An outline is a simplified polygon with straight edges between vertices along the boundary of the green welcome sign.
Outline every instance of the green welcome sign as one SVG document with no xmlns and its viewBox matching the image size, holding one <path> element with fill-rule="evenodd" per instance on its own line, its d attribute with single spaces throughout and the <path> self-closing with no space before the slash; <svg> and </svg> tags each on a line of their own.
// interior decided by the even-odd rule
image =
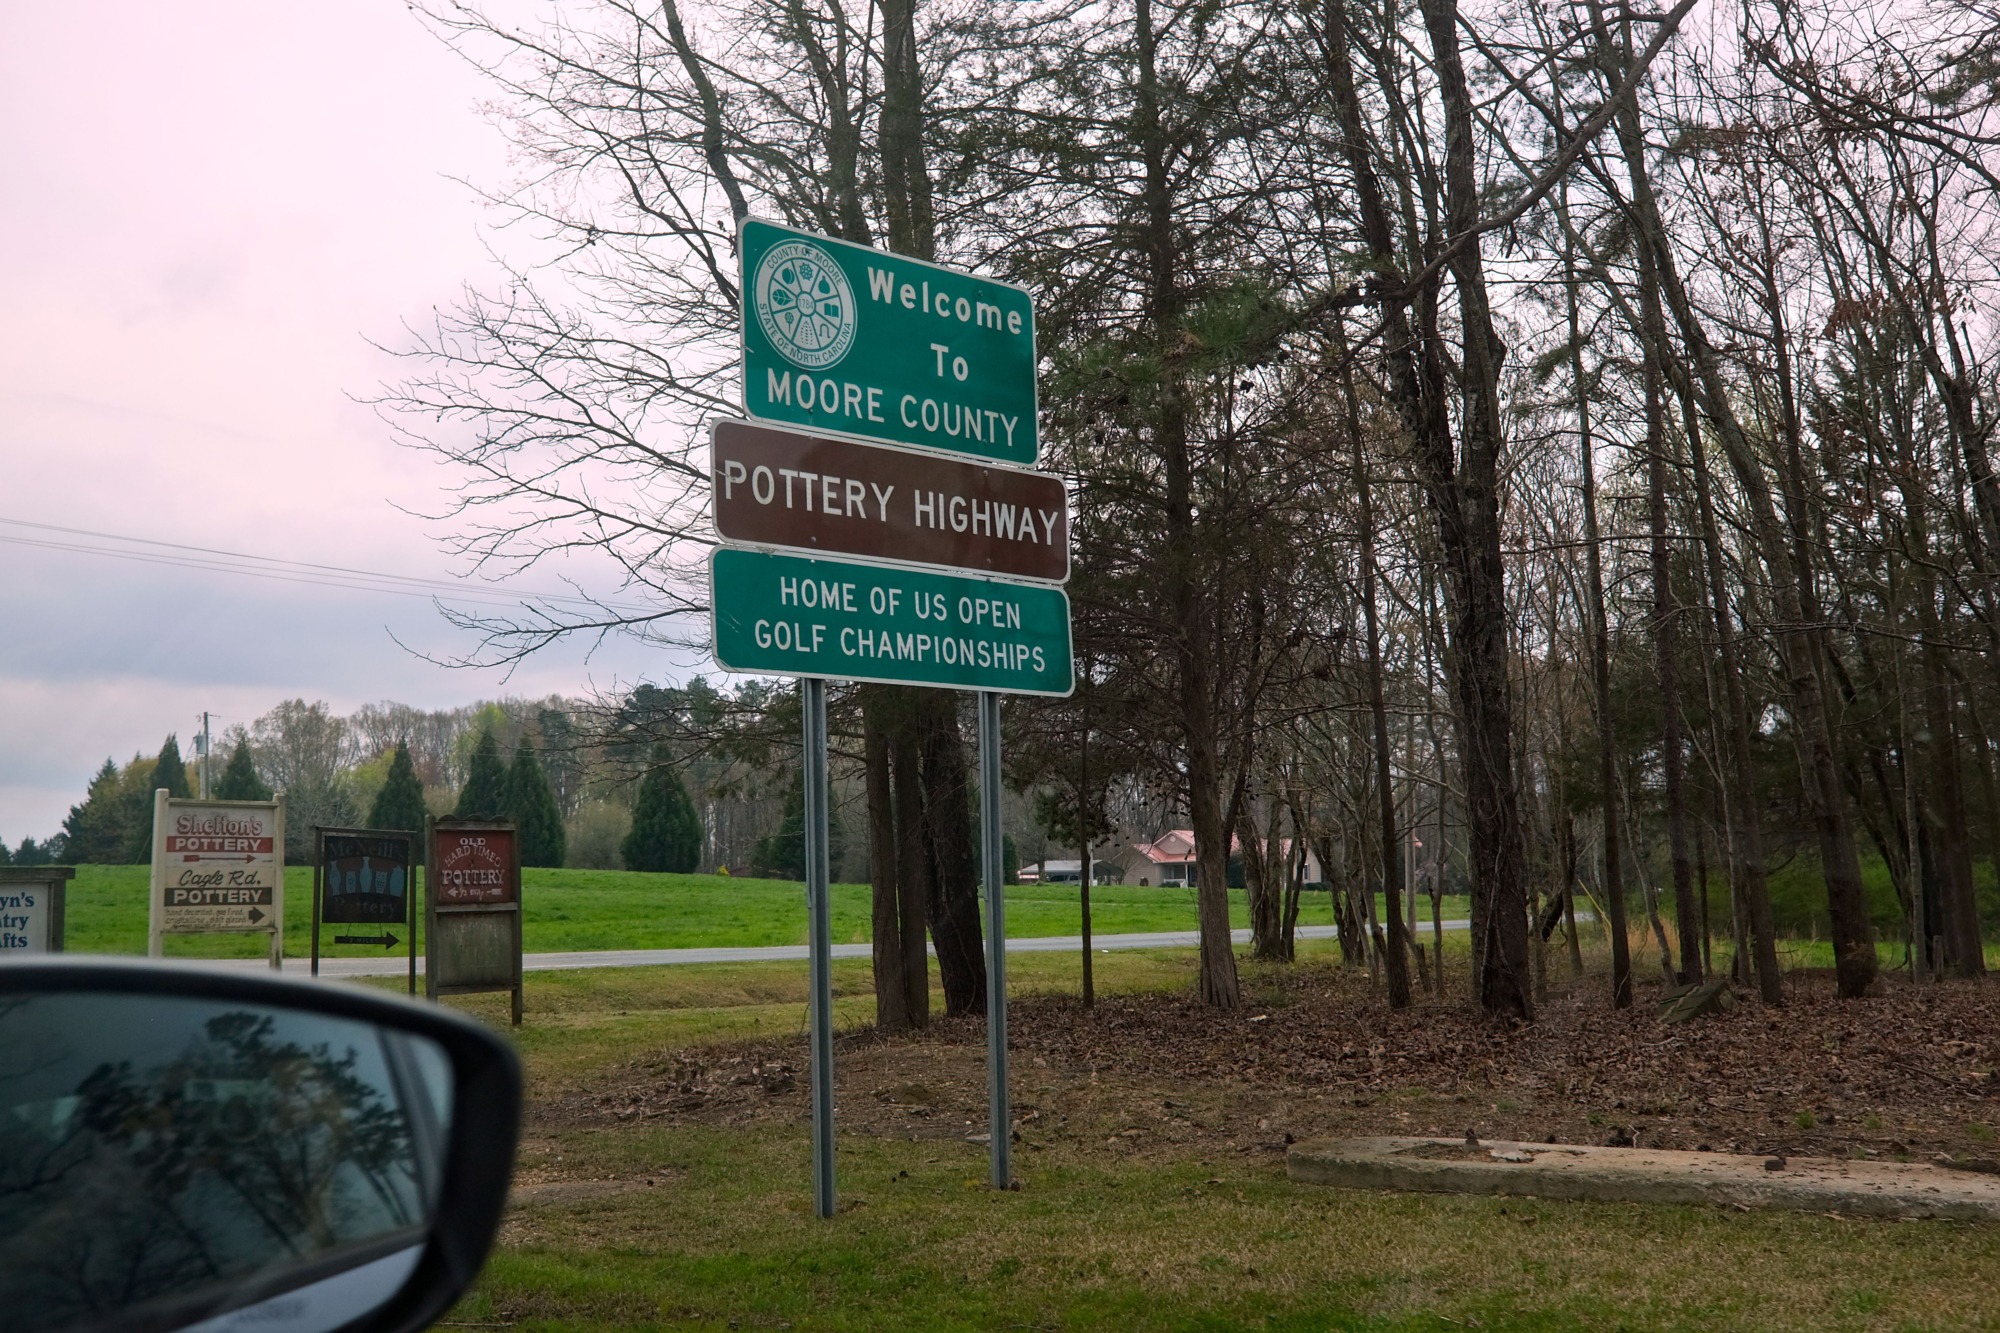
<svg viewBox="0 0 2000 1333">
<path fill-rule="evenodd" d="M 1022 288 L 756 219 L 745 220 L 739 237 L 746 412 L 754 418 L 1032 467 L 1038 458 L 1033 307 Z"/>
<path fill-rule="evenodd" d="M 1069 605 L 1061 588 L 724 547 L 711 554 L 715 654 L 723 670 L 1062 696 L 1073 690 Z"/>
</svg>

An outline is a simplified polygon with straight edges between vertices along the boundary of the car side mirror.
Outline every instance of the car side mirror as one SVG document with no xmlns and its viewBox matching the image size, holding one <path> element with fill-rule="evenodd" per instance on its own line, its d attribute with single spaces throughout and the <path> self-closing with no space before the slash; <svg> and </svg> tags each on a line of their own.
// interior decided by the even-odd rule
<svg viewBox="0 0 2000 1333">
<path fill-rule="evenodd" d="M 81 1330 L 200 1330 L 204 1333 L 381 1333 L 422 1328 L 443 1314 L 477 1275 L 497 1229 L 509 1187 L 521 1105 L 520 1064 L 507 1042 L 455 1013 L 346 985 L 221 972 L 190 965 L 83 959 L 0 962 L 0 1324 L 23 1333 Z"/>
</svg>

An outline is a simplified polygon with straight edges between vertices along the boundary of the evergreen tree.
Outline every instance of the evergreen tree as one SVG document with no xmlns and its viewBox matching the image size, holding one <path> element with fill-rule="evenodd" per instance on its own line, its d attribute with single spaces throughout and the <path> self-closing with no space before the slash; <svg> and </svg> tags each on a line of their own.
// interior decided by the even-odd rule
<svg viewBox="0 0 2000 1333">
<path fill-rule="evenodd" d="M 4 839 L 0 839 L 0 868 L 14 863 L 14 856 L 5 843 Z M 32 839 L 24 839 L 23 844 L 24 849 L 32 845 Z"/>
<path fill-rule="evenodd" d="M 428 812 L 421 782 L 416 775 L 406 739 L 398 743 L 382 788 L 376 795 L 368 816 L 368 827 L 376 829 L 406 831 L 421 835 Z M 422 839 L 420 835 L 414 842 L 413 857 L 418 864 L 422 861 Z"/>
<path fill-rule="evenodd" d="M 691 873 L 699 866 L 702 847 L 702 825 L 679 773 L 669 765 L 663 749 L 655 747 L 652 766 L 641 785 L 633 814 L 632 826 L 620 848 L 628 870 Z"/>
<path fill-rule="evenodd" d="M 550 783 L 530 744 L 524 737 L 518 744 L 508 775 L 508 813 L 515 823 L 520 841 L 521 864 L 525 867 L 560 867 L 565 860 L 566 834 Z"/>
<path fill-rule="evenodd" d="M 239 737 L 220 778 L 211 788 L 212 795 L 219 800 L 268 801 L 272 796 L 272 790 L 259 776 L 247 739 Z"/>
<path fill-rule="evenodd" d="M 176 735 L 170 734 L 154 762 L 126 834 L 128 840 L 126 860 L 130 863 L 150 862 L 153 832 L 153 799 L 155 791 L 164 788 L 171 798 L 186 799 L 192 795 L 185 764 L 180 755 Z"/>
<path fill-rule="evenodd" d="M 57 839 L 52 838 L 46 843 L 38 845 L 32 837 L 24 837 L 12 858 L 14 864 L 25 867 L 35 867 L 53 864 L 56 860 L 55 849 Z M 5 864 L 5 846 L 0 844 L 0 864 Z"/>
<path fill-rule="evenodd" d="M 470 757 L 467 778 L 454 811 L 456 817 L 471 819 L 498 819 L 506 817 L 509 805 L 508 769 L 499 753 L 497 743 L 490 729 L 482 729 Z"/>
<path fill-rule="evenodd" d="M 799 771 L 787 795 L 783 819 L 779 831 L 760 840 L 757 847 L 756 864 L 759 870 L 776 877 L 801 881 L 805 878 L 804 815 L 803 771 Z M 828 857 L 829 875 L 835 874 L 846 856 L 846 838 L 844 826 L 835 811 L 829 810 L 828 827 Z"/>
<path fill-rule="evenodd" d="M 1003 832 L 1002 843 L 1002 885 L 1017 885 L 1020 862 L 1018 847 L 1013 834 Z M 983 855 L 983 848 L 980 811 L 975 804 L 970 816 L 970 843 L 976 863 Z M 983 884 L 983 862 L 976 873 Z"/>
<path fill-rule="evenodd" d="M 170 734 L 166 739 L 153 767 L 149 790 L 166 789 L 170 797 L 184 799 L 193 795 L 187 776 L 187 767 L 180 754 L 176 735 Z"/>
<path fill-rule="evenodd" d="M 113 760 L 108 757 L 90 782 L 84 802 L 70 808 L 63 825 L 63 836 L 74 860 L 81 864 L 109 864 L 121 862 L 128 848 L 128 823 L 120 772 Z"/>
</svg>

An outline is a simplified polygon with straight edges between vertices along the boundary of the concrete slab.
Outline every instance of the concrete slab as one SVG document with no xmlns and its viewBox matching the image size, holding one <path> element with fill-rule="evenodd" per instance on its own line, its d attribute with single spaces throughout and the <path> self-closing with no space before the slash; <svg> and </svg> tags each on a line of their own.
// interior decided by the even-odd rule
<svg viewBox="0 0 2000 1333">
<path fill-rule="evenodd" d="M 1499 1195 L 1574 1200 L 1718 1205 L 1891 1217 L 2000 1221 L 2000 1176 L 1914 1163 L 1817 1158 L 1771 1159 L 1733 1154 L 1573 1145 L 1399 1137 L 1301 1142 L 1288 1150 L 1287 1169 L 1291 1179 L 1305 1183 L 1380 1190 Z"/>
</svg>

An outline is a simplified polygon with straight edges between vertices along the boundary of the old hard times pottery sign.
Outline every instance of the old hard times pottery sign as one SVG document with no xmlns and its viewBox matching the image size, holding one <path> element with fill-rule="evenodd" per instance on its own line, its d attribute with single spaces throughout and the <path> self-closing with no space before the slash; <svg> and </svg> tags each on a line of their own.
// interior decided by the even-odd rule
<svg viewBox="0 0 2000 1333">
<path fill-rule="evenodd" d="M 428 871 L 433 904 L 439 907 L 484 906 L 518 902 L 513 849 L 514 831 L 495 829 L 474 832 L 440 828 L 435 831 L 435 857 Z"/>
</svg>

